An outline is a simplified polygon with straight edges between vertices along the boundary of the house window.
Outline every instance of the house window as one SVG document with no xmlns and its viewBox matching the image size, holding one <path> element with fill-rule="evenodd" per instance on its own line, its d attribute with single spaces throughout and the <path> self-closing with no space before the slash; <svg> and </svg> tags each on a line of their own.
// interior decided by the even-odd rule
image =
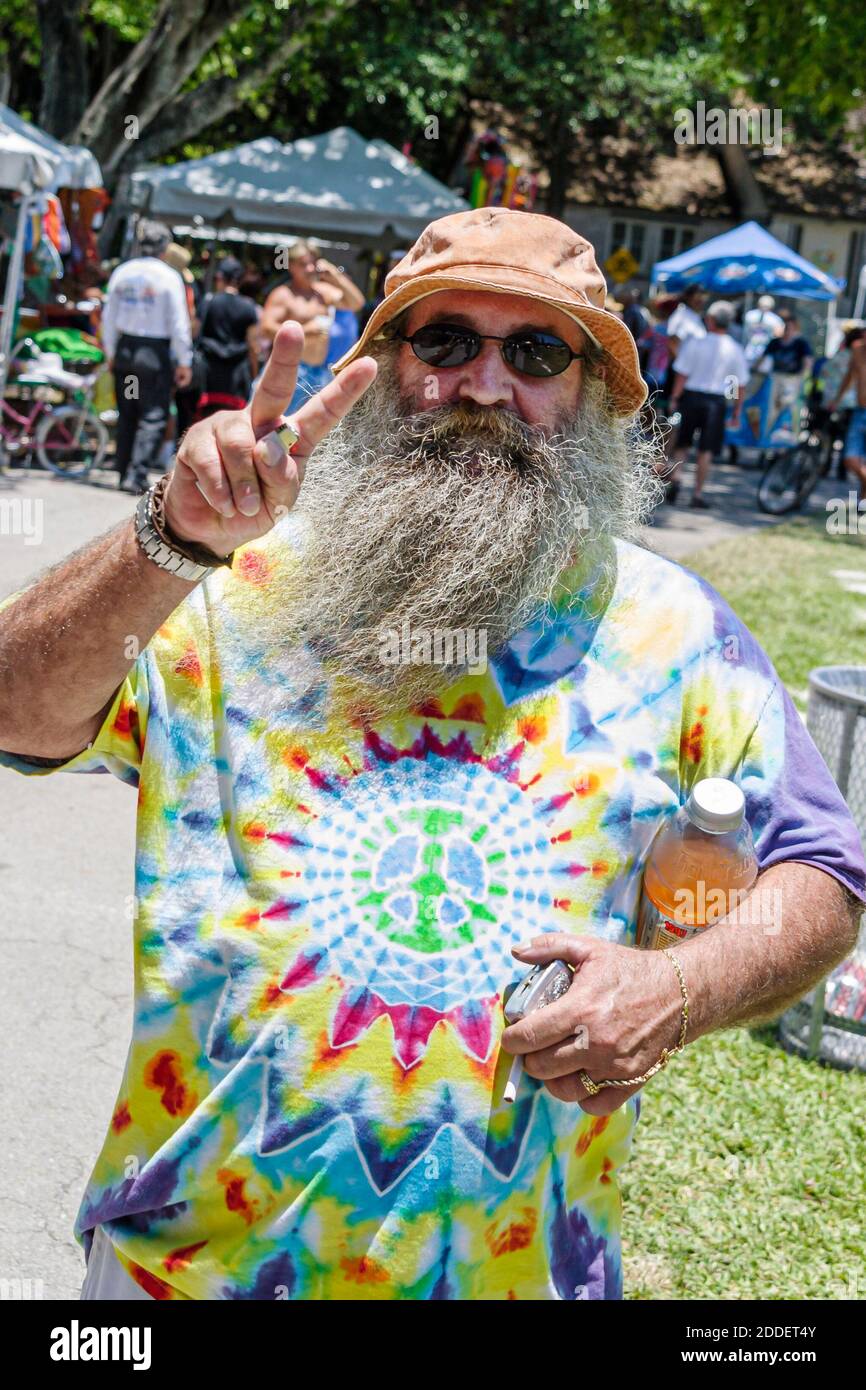
<svg viewBox="0 0 866 1390">
<path fill-rule="evenodd" d="M 661 230 L 659 260 L 666 260 L 690 248 L 694 241 L 694 231 L 688 228 L 665 225 Z"/>
<path fill-rule="evenodd" d="M 787 240 L 787 244 L 790 249 L 799 254 L 801 245 L 802 235 L 802 224 L 789 224 Z"/>
<path fill-rule="evenodd" d="M 643 265 L 645 226 L 642 222 L 629 222 L 621 220 L 617 220 L 612 223 L 609 254 L 624 247 L 633 255 L 639 266 Z"/>
</svg>

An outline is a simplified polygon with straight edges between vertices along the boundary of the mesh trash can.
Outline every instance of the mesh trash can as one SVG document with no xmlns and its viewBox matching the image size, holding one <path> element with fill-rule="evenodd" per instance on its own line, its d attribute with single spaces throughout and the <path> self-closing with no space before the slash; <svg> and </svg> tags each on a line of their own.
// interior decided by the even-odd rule
<svg viewBox="0 0 866 1390">
<path fill-rule="evenodd" d="M 864 915 L 855 952 L 780 1019 L 779 1032 L 784 1046 L 809 1058 L 818 1058 L 839 1068 L 866 1070 L 866 919 Z M 866 841 L 866 667 L 839 666 L 819 668 L 810 673 L 807 726 L 847 803 L 862 838 Z"/>
</svg>

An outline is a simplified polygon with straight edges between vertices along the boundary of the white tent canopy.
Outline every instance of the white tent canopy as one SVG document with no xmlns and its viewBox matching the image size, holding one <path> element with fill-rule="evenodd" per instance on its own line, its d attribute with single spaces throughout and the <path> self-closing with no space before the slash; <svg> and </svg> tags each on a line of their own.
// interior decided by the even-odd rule
<svg viewBox="0 0 866 1390">
<path fill-rule="evenodd" d="M 31 208 L 44 201 L 43 192 L 65 187 L 81 188 L 102 186 L 101 171 L 95 158 L 84 147 L 68 147 L 25 121 L 9 108 L 0 103 L 0 189 L 20 193 L 14 237 L 10 241 L 0 325 L 0 396 L 4 393 L 12 344 L 12 336 L 23 264 L 26 224 Z"/>
<path fill-rule="evenodd" d="M 103 187 L 103 180 L 99 164 L 91 152 L 82 146 L 68 146 L 29 123 L 8 107 L 0 103 L 0 168 L 2 172 L 1 187 L 18 187 L 22 185 L 7 182 L 12 165 L 14 139 L 22 141 L 51 166 L 52 174 L 48 181 L 39 182 L 37 186 L 54 189 L 69 187 L 81 189 Z"/>
<path fill-rule="evenodd" d="M 284 144 L 268 137 L 197 160 L 171 166 L 147 166 L 131 175 L 120 195 L 132 210 L 175 224 L 197 218 L 216 226 L 310 234 L 367 243 L 380 243 L 390 229 L 396 243 L 413 241 L 432 219 L 467 209 L 466 202 L 381 139 L 368 140 L 346 126 L 324 134 Z"/>
<path fill-rule="evenodd" d="M 56 166 L 38 145 L 11 131 L 0 127 L 0 188 L 26 193 L 52 186 Z"/>
</svg>

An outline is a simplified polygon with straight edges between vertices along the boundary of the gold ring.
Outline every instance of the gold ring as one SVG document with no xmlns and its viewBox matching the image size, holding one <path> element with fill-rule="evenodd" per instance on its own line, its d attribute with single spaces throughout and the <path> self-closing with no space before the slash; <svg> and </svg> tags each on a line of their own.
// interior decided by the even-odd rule
<svg viewBox="0 0 866 1390">
<path fill-rule="evenodd" d="M 585 1070 L 578 1071 L 578 1077 L 581 1082 L 590 1096 L 597 1094 L 602 1088 L 595 1083 L 588 1075 Z"/>
</svg>

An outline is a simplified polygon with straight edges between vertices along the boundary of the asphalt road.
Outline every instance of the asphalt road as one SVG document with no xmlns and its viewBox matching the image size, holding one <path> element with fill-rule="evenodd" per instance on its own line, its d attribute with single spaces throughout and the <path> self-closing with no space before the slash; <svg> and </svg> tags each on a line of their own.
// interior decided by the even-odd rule
<svg viewBox="0 0 866 1390">
<path fill-rule="evenodd" d="M 110 775 L 87 776 L 57 773 L 29 778 L 2 768 L 0 775 L 0 931 L 5 967 L 0 974 L 0 1065 L 3 1081 L 3 1141 L 0 1152 L 0 1279 L 40 1280 L 45 1299 L 77 1299 L 84 1270 L 83 1256 L 72 1235 L 73 1223 L 88 1176 L 109 1124 L 132 1029 L 131 896 L 136 792 Z M 0 599 L 132 513 L 134 498 L 114 490 L 114 473 L 84 486 L 41 474 L 0 476 Z"/>
</svg>

